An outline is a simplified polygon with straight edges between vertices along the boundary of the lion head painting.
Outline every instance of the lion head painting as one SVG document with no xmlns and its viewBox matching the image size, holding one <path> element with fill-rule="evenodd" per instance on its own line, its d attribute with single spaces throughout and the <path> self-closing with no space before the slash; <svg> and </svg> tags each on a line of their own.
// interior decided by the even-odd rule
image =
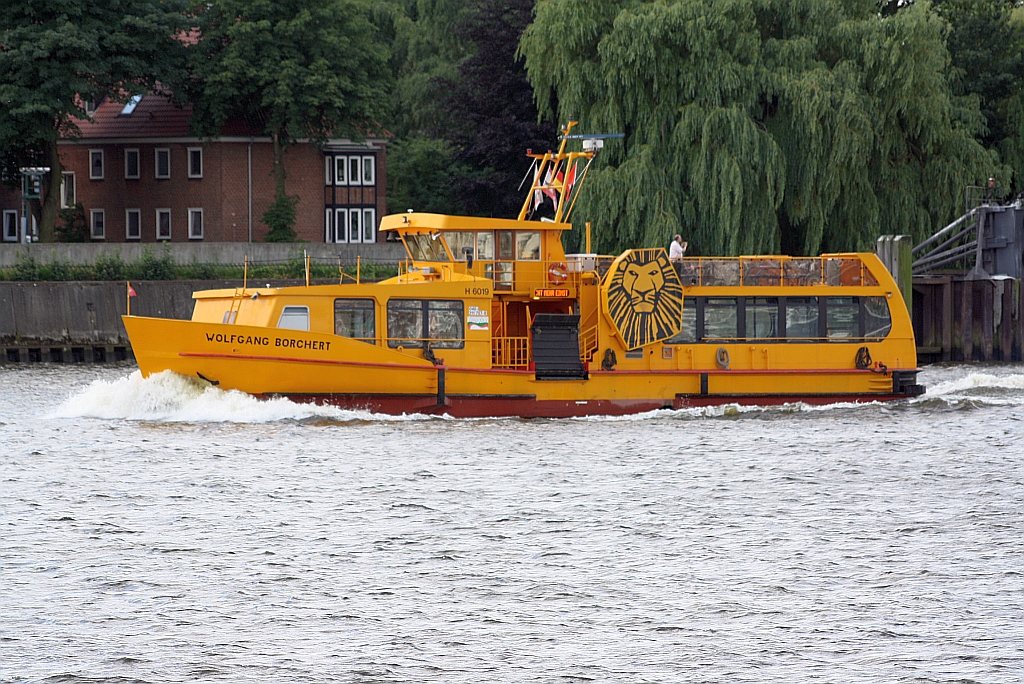
<svg viewBox="0 0 1024 684">
<path fill-rule="evenodd" d="M 680 331 L 683 300 L 681 281 L 663 249 L 629 250 L 613 262 L 606 285 L 605 311 L 617 330 L 627 349 L 635 349 L 673 336 Z"/>
</svg>

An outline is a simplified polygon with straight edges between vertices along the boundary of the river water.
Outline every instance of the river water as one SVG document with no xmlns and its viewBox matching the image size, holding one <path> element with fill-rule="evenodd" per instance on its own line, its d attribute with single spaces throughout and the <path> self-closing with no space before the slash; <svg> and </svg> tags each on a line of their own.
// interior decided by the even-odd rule
<svg viewBox="0 0 1024 684">
<path fill-rule="evenodd" d="M 1020 682 L 1024 672 L 1024 367 L 955 365 L 925 370 L 926 397 L 891 405 L 664 411 L 629 418 L 521 421 L 377 416 L 275 401 L 259 402 L 164 374 L 143 381 L 131 366 L 25 365 L 0 367 L 0 681 L 9 682 L 900 682 Z"/>
</svg>

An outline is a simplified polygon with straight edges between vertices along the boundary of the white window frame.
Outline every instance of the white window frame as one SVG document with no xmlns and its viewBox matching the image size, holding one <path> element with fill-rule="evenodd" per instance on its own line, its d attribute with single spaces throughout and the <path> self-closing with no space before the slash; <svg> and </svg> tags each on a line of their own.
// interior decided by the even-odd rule
<svg viewBox="0 0 1024 684">
<path fill-rule="evenodd" d="M 361 208 L 362 215 L 361 222 L 361 234 L 362 242 L 367 243 L 371 243 L 376 242 L 376 226 L 375 209 L 371 208 Z"/>
<path fill-rule="evenodd" d="M 188 178 L 193 179 L 199 179 L 203 178 L 203 170 L 204 164 L 202 147 L 188 147 L 187 152 Z M 192 166 L 193 153 L 198 153 L 199 165 L 199 170 L 198 174 L 194 174 Z"/>
<path fill-rule="evenodd" d="M 362 184 L 365 186 L 373 186 L 376 184 L 375 179 L 375 157 L 371 155 L 367 155 L 362 157 L 362 166 L 361 170 L 362 174 Z M 367 171 L 369 171 L 369 177 L 367 180 Z"/>
<path fill-rule="evenodd" d="M 18 242 L 19 231 L 18 210 L 3 210 L 3 242 Z M 8 229 L 13 227 L 13 233 Z"/>
<path fill-rule="evenodd" d="M 334 238 L 333 231 L 333 222 L 334 210 L 331 208 L 325 208 L 325 216 L 324 231 L 325 243 L 332 243 Z"/>
<path fill-rule="evenodd" d="M 339 186 L 347 185 L 348 158 L 345 156 L 335 156 L 334 159 L 335 170 L 334 177 L 334 185 Z M 342 172 L 338 173 L 339 167 Z"/>
<path fill-rule="evenodd" d="M 75 172 L 62 172 L 61 177 L 61 182 L 60 205 L 62 209 L 73 208 L 76 204 L 77 195 L 76 194 L 76 183 Z M 69 178 L 71 191 L 70 202 L 68 202 L 68 196 Z"/>
<path fill-rule="evenodd" d="M 141 233 L 142 229 L 141 220 L 141 209 L 135 208 L 125 209 L 125 236 L 126 240 L 141 240 Z M 137 218 L 138 234 L 134 235 L 130 234 L 130 216 L 134 214 Z"/>
<path fill-rule="evenodd" d="M 348 222 L 346 223 L 347 239 L 349 243 L 362 243 L 362 213 L 360 208 L 351 208 L 348 212 Z M 354 230 L 356 239 L 352 239 L 353 229 L 351 223 L 354 219 L 355 223 Z"/>
<path fill-rule="evenodd" d="M 126 148 L 124 151 L 124 178 L 130 180 L 136 180 L 141 178 L 141 159 L 140 150 L 137 148 Z M 135 157 L 135 171 L 134 175 L 130 173 L 128 160 L 133 153 Z"/>
<path fill-rule="evenodd" d="M 204 214 L 202 208 L 188 208 L 188 234 L 190 240 L 202 240 L 204 237 Z M 199 223 L 199 230 L 196 234 L 195 227 L 195 219 L 198 215 Z"/>
<path fill-rule="evenodd" d="M 362 156 L 353 155 L 348 157 L 348 165 L 347 169 L 348 175 L 348 185 L 356 186 L 357 185 L 362 185 Z M 353 164 L 355 164 L 356 173 L 352 174 Z"/>
<path fill-rule="evenodd" d="M 331 186 L 333 183 L 333 177 L 332 173 L 333 169 L 333 156 L 324 156 L 324 178 L 326 186 Z"/>
<path fill-rule="evenodd" d="M 159 240 L 167 241 L 171 240 L 172 230 L 172 217 L 170 208 L 159 208 L 155 210 L 156 224 L 156 239 Z M 162 214 L 167 214 L 167 234 L 162 236 L 161 231 L 160 218 Z"/>
<path fill-rule="evenodd" d="M 83 105 L 83 110 L 88 118 L 92 118 L 99 105 L 99 101 L 85 101 L 81 104 Z"/>
<path fill-rule="evenodd" d="M 105 155 L 103 149 L 89 149 L 89 176 L 90 180 L 103 180 L 105 172 Z M 98 155 L 100 163 L 99 175 L 94 173 L 94 157 Z"/>
<path fill-rule="evenodd" d="M 348 217 L 348 213 L 347 209 L 341 208 L 334 209 L 335 214 L 334 227 L 334 242 L 341 244 L 347 243 Z"/>
<path fill-rule="evenodd" d="M 90 227 L 90 238 L 93 240 L 105 240 L 105 209 L 92 209 L 90 212 L 90 219 L 89 223 Z M 100 220 L 100 231 L 97 233 L 97 216 Z"/>
<path fill-rule="evenodd" d="M 171 152 L 170 148 L 154 148 L 154 177 L 157 179 L 171 179 Z M 161 152 L 166 152 L 167 158 L 167 171 L 166 175 L 160 175 L 160 169 L 159 160 Z"/>
</svg>

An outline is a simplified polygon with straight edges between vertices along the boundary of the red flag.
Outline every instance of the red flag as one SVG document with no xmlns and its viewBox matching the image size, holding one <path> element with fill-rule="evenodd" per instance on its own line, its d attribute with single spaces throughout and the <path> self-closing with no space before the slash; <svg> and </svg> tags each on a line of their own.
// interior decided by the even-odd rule
<svg viewBox="0 0 1024 684">
<path fill-rule="evenodd" d="M 567 198 L 571 194 L 572 188 L 575 182 L 577 173 L 578 161 L 577 161 L 570 170 L 566 178 L 564 192 Z"/>
<path fill-rule="evenodd" d="M 131 297 L 136 297 L 137 293 L 134 289 L 129 282 L 127 285 L 128 296 Z"/>
<path fill-rule="evenodd" d="M 543 196 L 542 191 L 536 189 L 534 193 L 533 210 L 536 211 L 543 202 Z M 539 168 L 535 174 L 534 184 L 536 185 L 539 178 L 540 170 L 539 172 Z"/>
<path fill-rule="evenodd" d="M 553 188 L 547 187 L 542 192 L 552 200 L 552 202 L 557 204 L 557 193 Z M 544 185 L 549 187 L 554 176 L 553 167 L 549 167 L 544 180 Z"/>
</svg>

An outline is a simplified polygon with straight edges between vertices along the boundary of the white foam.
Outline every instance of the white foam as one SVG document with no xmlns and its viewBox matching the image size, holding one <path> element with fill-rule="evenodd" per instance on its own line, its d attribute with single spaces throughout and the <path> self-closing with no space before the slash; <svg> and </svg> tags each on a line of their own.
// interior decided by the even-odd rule
<svg viewBox="0 0 1024 684">
<path fill-rule="evenodd" d="M 138 370 L 129 375 L 114 381 L 96 380 L 84 390 L 69 397 L 51 416 L 55 418 L 91 418 L 170 422 L 210 422 L 255 423 L 322 418 L 334 421 L 383 420 L 421 420 L 430 418 L 422 415 L 387 416 L 364 411 L 343 410 L 336 407 L 293 402 L 283 398 L 261 400 L 237 390 L 223 390 L 167 370 L 144 379 Z"/>
<path fill-rule="evenodd" d="M 926 396 L 936 397 L 961 394 L 966 391 L 977 389 L 995 389 L 1024 390 L 1024 375 L 1019 374 L 1002 376 L 985 373 L 972 373 L 964 377 L 940 383 L 928 388 Z"/>
</svg>

